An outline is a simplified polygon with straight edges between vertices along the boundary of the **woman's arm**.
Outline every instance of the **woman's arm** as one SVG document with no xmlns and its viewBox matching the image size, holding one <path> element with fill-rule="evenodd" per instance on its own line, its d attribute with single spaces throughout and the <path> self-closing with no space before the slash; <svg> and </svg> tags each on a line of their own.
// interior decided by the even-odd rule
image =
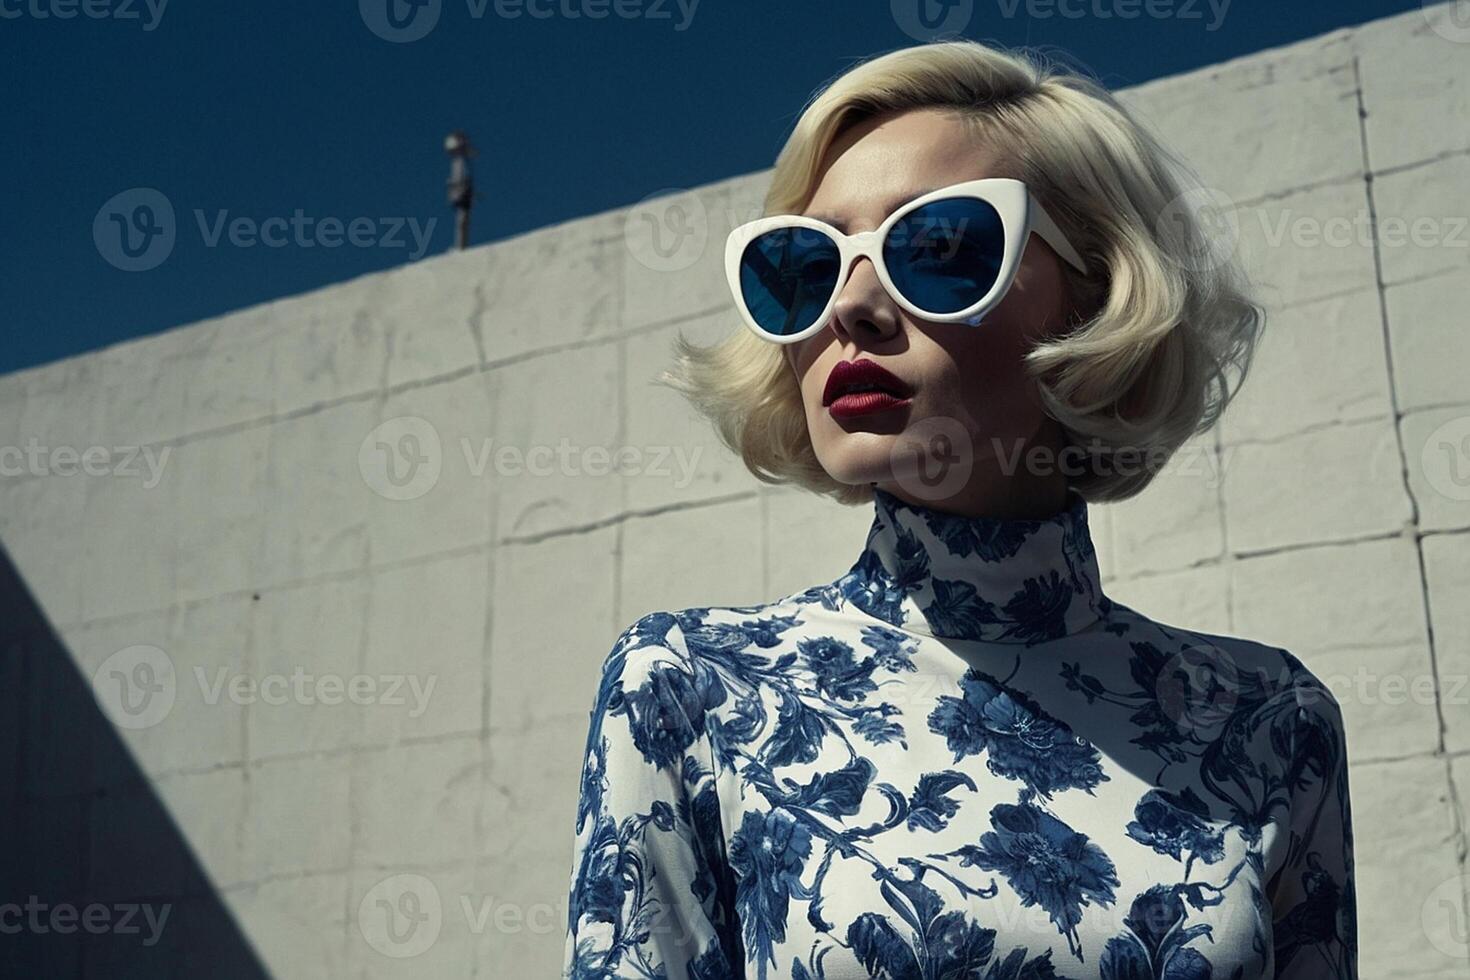
<svg viewBox="0 0 1470 980">
<path fill-rule="evenodd" d="M 1296 698 L 1288 780 L 1291 809 L 1288 852 L 1281 869 L 1268 885 L 1273 921 L 1276 975 L 1279 980 L 1357 980 L 1356 912 L 1353 847 L 1346 741 L 1340 705 L 1325 685 L 1302 666 L 1293 688 Z"/>
<path fill-rule="evenodd" d="M 651 614 L 623 632 L 605 662 L 587 738 L 577 816 L 563 975 L 569 978 L 631 977 L 706 980 L 740 976 L 743 959 L 733 904 L 733 883 L 726 858 L 705 714 L 716 695 L 692 667 L 667 614 Z"/>
</svg>

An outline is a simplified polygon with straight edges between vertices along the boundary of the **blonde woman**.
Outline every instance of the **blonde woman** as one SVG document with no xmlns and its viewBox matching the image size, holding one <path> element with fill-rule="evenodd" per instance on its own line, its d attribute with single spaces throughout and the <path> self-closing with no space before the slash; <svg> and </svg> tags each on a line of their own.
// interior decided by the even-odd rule
<svg viewBox="0 0 1470 980">
<path fill-rule="evenodd" d="M 726 258 L 739 329 L 711 349 L 679 342 L 679 369 L 665 379 L 692 398 L 755 475 L 873 509 L 871 528 L 844 576 L 761 605 L 652 612 L 624 630 L 607 657 L 592 714 L 577 819 L 564 969 L 568 977 L 727 978 L 1346 978 L 1356 977 L 1355 898 L 1345 743 L 1339 704 L 1299 659 L 1280 647 L 1159 623 L 1103 594 L 1087 506 L 1137 495 L 1183 442 L 1214 423 L 1244 379 L 1263 318 L 1235 267 L 1196 222 L 1187 171 L 1096 83 L 1035 58 L 966 41 L 904 48 L 853 67 L 809 103 L 776 163 L 762 217 L 734 230 Z"/>
</svg>

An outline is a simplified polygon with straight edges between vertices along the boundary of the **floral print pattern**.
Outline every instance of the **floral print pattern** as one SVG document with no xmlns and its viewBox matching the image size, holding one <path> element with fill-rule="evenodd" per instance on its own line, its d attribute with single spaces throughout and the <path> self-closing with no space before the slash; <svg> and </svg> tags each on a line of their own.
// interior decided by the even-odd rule
<svg viewBox="0 0 1470 980">
<path fill-rule="evenodd" d="M 1340 707 L 1320 681 L 1286 649 L 1161 624 L 1103 594 L 1083 498 L 1046 520 L 968 518 L 917 505 L 875 488 L 874 519 L 860 555 L 841 578 L 764 604 L 653 612 L 625 628 L 606 657 L 592 708 L 575 822 L 563 975 L 568 978 L 998 980 L 1210 980 L 1356 978 L 1356 913 L 1346 751 Z"/>
</svg>

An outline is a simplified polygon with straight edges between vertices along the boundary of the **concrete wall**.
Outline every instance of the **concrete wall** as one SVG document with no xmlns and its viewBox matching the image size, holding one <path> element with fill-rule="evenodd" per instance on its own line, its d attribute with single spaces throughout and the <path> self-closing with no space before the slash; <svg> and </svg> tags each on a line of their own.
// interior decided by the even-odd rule
<svg viewBox="0 0 1470 980">
<path fill-rule="evenodd" d="M 0 540 L 26 586 L 12 585 L 0 699 L 12 849 L 7 872 L 42 903 L 178 903 L 183 910 L 152 947 L 119 930 L 37 936 L 29 956 L 56 976 L 186 973 L 198 961 L 239 976 L 551 977 L 559 966 L 578 768 L 597 667 L 619 630 L 650 609 L 762 601 L 837 576 L 860 551 L 870 514 L 753 481 L 672 392 L 650 385 L 677 331 L 707 342 L 734 328 L 719 267 L 724 232 L 757 213 L 766 175 L 760 172 L 367 277 L 0 379 L 0 446 L 35 450 L 0 483 Z M 1272 314 L 1253 377 L 1227 419 L 1140 499 L 1093 509 L 1105 582 L 1116 597 L 1166 621 L 1283 644 L 1334 684 L 1351 730 L 1363 976 L 1470 977 L 1465 910 L 1466 799 L 1470 782 L 1470 388 L 1465 293 L 1470 271 L 1470 35 L 1439 6 L 1131 89 L 1123 97 L 1193 162 L 1223 199 Z M 516 472 L 501 450 L 551 452 L 549 473 Z M 608 474 L 604 449 L 638 452 L 632 473 Z M 142 445 L 162 467 L 155 477 L 126 448 Z"/>
</svg>

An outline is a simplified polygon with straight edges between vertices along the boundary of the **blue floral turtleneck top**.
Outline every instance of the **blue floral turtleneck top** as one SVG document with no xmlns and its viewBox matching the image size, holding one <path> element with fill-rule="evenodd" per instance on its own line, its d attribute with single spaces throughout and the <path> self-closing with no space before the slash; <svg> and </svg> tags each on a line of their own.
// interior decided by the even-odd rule
<svg viewBox="0 0 1470 980">
<path fill-rule="evenodd" d="M 971 518 L 908 503 L 875 487 L 873 523 L 861 555 L 842 578 L 762 605 L 652 612 L 624 630 L 606 658 L 591 717 L 578 805 L 564 962 L 566 977 L 956 980 L 1356 978 L 1356 923 L 1348 774 L 1340 707 L 1325 686 L 1286 649 L 1161 624 L 1103 594 L 1084 499 L 1071 491 L 1067 509 L 1045 520 Z"/>
</svg>

